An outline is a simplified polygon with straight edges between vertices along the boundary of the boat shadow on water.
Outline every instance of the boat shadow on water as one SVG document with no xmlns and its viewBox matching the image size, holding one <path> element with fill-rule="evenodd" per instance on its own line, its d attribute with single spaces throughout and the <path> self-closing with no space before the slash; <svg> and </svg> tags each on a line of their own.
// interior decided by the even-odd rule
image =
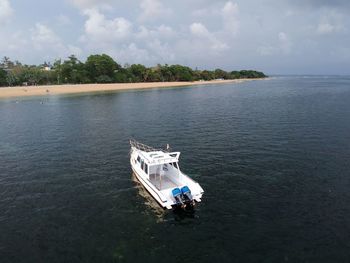
<svg viewBox="0 0 350 263">
<path fill-rule="evenodd" d="M 195 214 L 195 210 L 193 206 L 189 206 L 191 207 L 184 208 L 178 207 L 179 208 L 174 208 L 172 211 L 173 217 L 174 215 L 174 220 L 179 221 L 185 220 L 188 219 L 194 219 L 196 218 Z"/>
<path fill-rule="evenodd" d="M 193 206 L 189 206 L 185 208 L 180 207 L 176 207 L 171 210 L 168 210 L 161 207 L 158 203 L 152 196 L 142 185 L 138 180 L 135 175 L 136 174 L 132 173 L 131 178 L 134 183 L 139 195 L 145 200 L 144 204 L 150 208 L 154 213 L 157 218 L 157 222 L 163 222 L 168 221 L 168 217 L 172 215 L 173 219 L 176 221 L 182 221 L 188 219 L 194 219 L 196 218 L 195 213 L 195 209 Z"/>
</svg>

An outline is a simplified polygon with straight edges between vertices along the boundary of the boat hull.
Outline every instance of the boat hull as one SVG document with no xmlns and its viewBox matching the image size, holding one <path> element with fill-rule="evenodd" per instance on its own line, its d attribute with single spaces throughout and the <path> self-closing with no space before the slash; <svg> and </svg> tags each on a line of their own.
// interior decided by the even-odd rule
<svg viewBox="0 0 350 263">
<path fill-rule="evenodd" d="M 136 172 L 132 165 L 131 164 L 134 175 L 137 179 L 142 185 L 157 202 L 161 207 L 168 209 L 172 209 L 172 205 L 167 202 L 169 201 L 165 201 L 160 198 L 159 194 L 152 189 L 153 187 L 145 181 L 145 179 Z"/>
</svg>

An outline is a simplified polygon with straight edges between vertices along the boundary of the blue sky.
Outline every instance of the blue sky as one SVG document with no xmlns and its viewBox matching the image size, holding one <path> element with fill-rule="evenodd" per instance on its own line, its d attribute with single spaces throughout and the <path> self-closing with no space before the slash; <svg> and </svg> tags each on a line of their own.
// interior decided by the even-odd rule
<svg viewBox="0 0 350 263">
<path fill-rule="evenodd" d="M 127 1 L 113 0 L 70 0 L 54 1 L 34 0 L 30 1 L 16 0 L 0 0 L 0 55 L 29 64 L 36 64 L 61 58 L 74 54 L 83 62 L 89 54 L 104 53 L 111 55 L 119 64 L 140 63 L 150 66 L 160 63 L 174 64 L 178 63 L 201 69 L 213 69 L 219 67 L 227 70 L 248 69 L 261 70 L 269 74 L 350 74 L 350 15 L 350 2 L 341 0 L 281 0 L 277 1 L 267 0 L 219 0 L 215 1 L 203 0 L 131 0 Z"/>
</svg>

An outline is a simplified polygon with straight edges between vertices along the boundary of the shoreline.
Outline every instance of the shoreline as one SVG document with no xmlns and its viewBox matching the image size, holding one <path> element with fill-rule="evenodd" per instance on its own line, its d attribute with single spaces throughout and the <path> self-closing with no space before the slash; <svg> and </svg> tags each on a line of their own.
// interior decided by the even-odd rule
<svg viewBox="0 0 350 263">
<path fill-rule="evenodd" d="M 0 99 L 25 97 L 46 96 L 56 95 L 93 93 L 98 92 L 115 91 L 138 90 L 142 89 L 163 88 L 178 87 L 200 85 L 218 84 L 233 83 L 240 83 L 248 81 L 259 80 L 265 80 L 269 78 L 254 78 L 252 79 L 244 79 L 222 80 L 201 81 L 185 82 L 151 82 L 129 83 L 120 83 L 98 84 L 74 84 L 54 85 L 32 86 L 24 86 L 8 87 L 0 88 Z"/>
</svg>

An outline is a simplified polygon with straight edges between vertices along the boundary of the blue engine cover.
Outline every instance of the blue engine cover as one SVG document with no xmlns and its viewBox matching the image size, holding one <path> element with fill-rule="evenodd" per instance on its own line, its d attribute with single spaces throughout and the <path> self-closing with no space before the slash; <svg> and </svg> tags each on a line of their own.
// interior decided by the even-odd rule
<svg viewBox="0 0 350 263">
<path fill-rule="evenodd" d="M 176 197 L 182 194 L 181 193 L 181 192 L 179 188 L 174 188 L 172 191 L 173 196 Z"/>
<path fill-rule="evenodd" d="M 191 193 L 190 188 L 189 190 L 188 186 L 185 186 L 181 188 L 181 190 L 182 194 Z"/>
</svg>

